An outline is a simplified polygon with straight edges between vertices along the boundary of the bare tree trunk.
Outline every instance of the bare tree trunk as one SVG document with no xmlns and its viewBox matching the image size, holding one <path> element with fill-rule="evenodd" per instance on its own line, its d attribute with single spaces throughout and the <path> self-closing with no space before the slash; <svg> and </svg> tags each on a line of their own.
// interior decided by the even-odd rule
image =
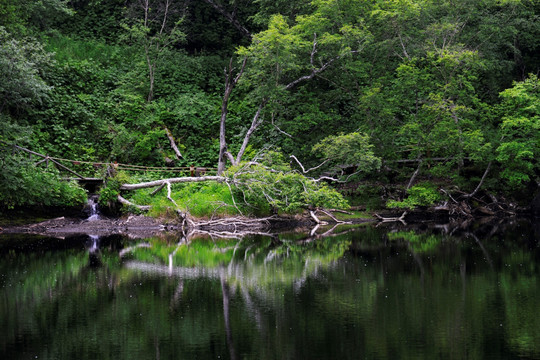
<svg viewBox="0 0 540 360">
<path fill-rule="evenodd" d="M 246 149 L 250 139 L 252 135 L 258 127 L 262 124 L 262 120 L 260 120 L 260 116 L 263 109 L 267 103 L 267 99 L 263 99 L 256 113 L 253 118 L 251 125 L 247 132 L 245 136 L 241 147 L 237 155 L 236 164 L 240 163 L 241 160 Z"/>
<path fill-rule="evenodd" d="M 410 189 L 414 183 L 414 182 L 420 171 L 422 164 L 423 161 L 419 156 L 417 160 L 419 161 L 417 169 L 415 171 L 411 177 L 408 184 L 406 188 L 406 190 Z"/>
<path fill-rule="evenodd" d="M 163 35 L 168 18 L 171 4 L 171 0 L 165 0 L 161 22 L 159 25 L 160 29 L 157 35 L 158 39 L 154 42 L 151 38 L 146 38 L 144 45 L 146 60 L 148 68 L 149 80 L 149 89 L 147 99 L 148 104 L 152 101 L 154 96 L 155 78 L 156 63 L 160 53 L 166 45 L 160 46 L 160 40 Z M 148 0 L 140 0 L 140 5 L 144 12 L 144 21 L 143 23 L 145 28 L 149 29 L 150 25 L 153 21 L 150 17 L 150 12 L 153 7 Z M 155 49 L 155 54 L 153 57 L 150 50 Z"/>
<path fill-rule="evenodd" d="M 263 122 L 261 118 L 262 112 L 269 100 L 268 98 L 263 98 L 252 120 L 252 123 L 245 136 L 241 147 L 234 161 L 232 155 L 226 149 L 225 132 L 226 110 L 230 93 L 227 93 L 227 85 L 226 87 L 226 93 L 227 97 L 222 104 L 222 114 L 220 130 L 223 129 L 220 133 L 220 145 L 225 144 L 223 148 L 220 146 L 220 154 L 219 160 L 223 162 L 225 155 L 227 156 L 233 165 L 240 163 L 252 135 Z M 312 66 L 311 72 L 307 75 L 302 76 L 287 84 L 284 88 L 286 90 L 291 90 L 299 84 L 312 79 L 320 73 L 327 69 L 336 61 L 345 55 L 339 55 L 329 60 L 318 68 L 314 68 L 314 57 L 317 52 L 317 37 L 315 33 L 314 36 L 312 51 L 310 55 L 310 62 Z M 247 60 L 245 58 L 242 69 L 237 78 L 243 73 L 243 69 Z M 351 54 L 359 52 L 358 49 L 350 52 Z M 230 70 L 226 79 L 230 79 Z M 218 163 L 218 174 L 220 174 L 219 170 L 220 168 Z M 220 165 L 224 170 L 224 163 Z M 223 141 L 221 137 L 223 134 Z"/>
<path fill-rule="evenodd" d="M 211 181 L 222 182 L 226 181 L 226 178 L 222 176 L 206 176 L 202 177 L 190 177 L 172 178 L 164 179 L 148 182 L 133 184 L 124 184 L 119 188 L 122 190 L 134 190 L 138 189 L 155 187 L 164 185 L 176 183 L 201 182 Z"/>
<path fill-rule="evenodd" d="M 235 162 L 231 154 L 227 151 L 226 134 L 226 121 L 228 110 L 228 103 L 231 93 L 241 77 L 244 71 L 247 61 L 247 57 L 244 57 L 240 71 L 232 80 L 232 73 L 234 69 L 232 66 L 233 59 L 231 57 L 228 70 L 225 70 L 225 89 L 221 107 L 220 130 L 220 150 L 218 160 L 218 169 L 217 174 L 221 175 L 225 168 L 226 155 L 234 166 Z"/>
</svg>

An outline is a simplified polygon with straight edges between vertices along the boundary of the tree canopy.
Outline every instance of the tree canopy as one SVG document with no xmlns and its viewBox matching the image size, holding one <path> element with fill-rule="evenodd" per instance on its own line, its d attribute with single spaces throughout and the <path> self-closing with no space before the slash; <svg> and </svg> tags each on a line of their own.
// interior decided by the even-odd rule
<svg viewBox="0 0 540 360">
<path fill-rule="evenodd" d="M 368 180 L 399 183 L 408 188 L 427 180 L 452 184 L 465 193 L 471 193 L 480 183 L 487 190 L 530 199 L 540 180 L 539 82 L 540 60 L 540 2 L 533 0 L 406 0 L 384 1 L 321 0 L 258 1 L 232 0 L 24 1 L 0 0 L 0 140 L 21 144 L 42 153 L 77 160 L 128 163 L 143 166 L 191 166 L 208 168 L 237 166 L 270 148 L 279 151 L 299 173 L 311 168 L 310 177 L 335 177 L 339 181 Z M 13 160 L 8 150 L 1 153 L 4 168 Z M 17 182 L 16 177 L 2 179 L 5 184 Z"/>
</svg>

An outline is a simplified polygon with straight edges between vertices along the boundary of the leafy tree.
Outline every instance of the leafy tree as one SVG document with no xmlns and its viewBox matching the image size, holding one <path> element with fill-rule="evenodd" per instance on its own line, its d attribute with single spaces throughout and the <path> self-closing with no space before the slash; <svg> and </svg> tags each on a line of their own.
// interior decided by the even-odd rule
<svg viewBox="0 0 540 360">
<path fill-rule="evenodd" d="M 33 38 L 26 37 L 17 39 L 7 32 L 4 27 L 0 27 L 0 77 L 7 80 L 0 83 L 0 112 L 15 114 L 27 109 L 43 100 L 51 88 L 43 79 L 43 74 L 45 66 L 52 61 L 51 55 L 44 50 L 42 45 Z"/>
<path fill-rule="evenodd" d="M 149 86 L 147 100 L 150 103 L 154 97 L 154 91 L 156 71 L 162 52 L 166 49 L 184 40 L 185 34 L 180 30 L 179 25 L 181 21 L 181 9 L 176 2 L 169 0 L 156 1 L 144 0 L 133 4 L 128 13 L 128 23 L 123 26 L 128 32 L 128 36 L 135 42 L 140 44 L 144 50 L 145 57 L 148 70 Z"/>
<path fill-rule="evenodd" d="M 343 168 L 348 167 L 353 167 L 356 173 L 368 173 L 381 167 L 381 159 L 375 156 L 373 152 L 373 146 L 369 142 L 369 138 L 367 135 L 358 133 L 351 133 L 349 134 L 334 136 L 328 136 L 312 147 L 315 153 L 321 152 L 332 174 L 338 174 L 343 173 Z"/>
<path fill-rule="evenodd" d="M 496 150 L 498 160 L 502 165 L 503 169 L 500 175 L 512 188 L 519 188 L 525 185 L 539 175 L 540 165 L 538 161 L 540 154 L 540 79 L 535 75 L 531 74 L 526 80 L 514 83 L 514 86 L 501 92 L 502 104 L 502 121 L 499 126 L 502 140 Z"/>
</svg>

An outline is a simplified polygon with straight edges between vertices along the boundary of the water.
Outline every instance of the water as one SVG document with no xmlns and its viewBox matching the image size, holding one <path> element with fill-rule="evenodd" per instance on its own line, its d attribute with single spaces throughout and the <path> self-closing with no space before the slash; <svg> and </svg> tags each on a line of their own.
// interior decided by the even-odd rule
<svg viewBox="0 0 540 360">
<path fill-rule="evenodd" d="M 89 197 L 88 200 L 87 205 L 89 216 L 86 221 L 95 221 L 100 219 L 100 214 L 98 208 L 98 201 L 97 197 Z"/>
<path fill-rule="evenodd" d="M 540 226 L 521 221 L 506 225 L 476 224 L 464 230 L 456 227 L 416 228 L 400 226 L 348 228 L 339 229 L 330 237 L 318 238 L 296 233 L 268 237 L 258 236 L 237 240 L 203 238 L 190 240 L 188 244 L 173 236 L 160 238 L 132 240 L 118 236 L 101 238 L 85 236 L 57 239 L 24 236 L 17 238 L 0 237 L 0 358 L 5 359 L 161 359 L 394 359 L 403 358 L 426 359 L 540 359 Z"/>
</svg>

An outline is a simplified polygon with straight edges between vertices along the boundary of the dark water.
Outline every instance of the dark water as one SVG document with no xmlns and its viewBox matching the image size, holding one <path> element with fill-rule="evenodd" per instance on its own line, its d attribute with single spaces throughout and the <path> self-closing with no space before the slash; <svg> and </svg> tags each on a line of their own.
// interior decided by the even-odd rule
<svg viewBox="0 0 540 360">
<path fill-rule="evenodd" d="M 35 237 L 0 237 L 0 359 L 361 359 L 487 359 L 540 358 L 540 227 L 525 220 L 507 224 L 473 224 L 465 229 L 455 228 L 368 227 L 336 229 L 332 236 L 309 238 L 307 234 L 282 234 L 272 237 L 256 236 L 239 240 L 194 238 L 187 244 L 175 237 L 134 240 L 118 237 L 100 238 L 81 236 L 61 240 Z"/>
</svg>

